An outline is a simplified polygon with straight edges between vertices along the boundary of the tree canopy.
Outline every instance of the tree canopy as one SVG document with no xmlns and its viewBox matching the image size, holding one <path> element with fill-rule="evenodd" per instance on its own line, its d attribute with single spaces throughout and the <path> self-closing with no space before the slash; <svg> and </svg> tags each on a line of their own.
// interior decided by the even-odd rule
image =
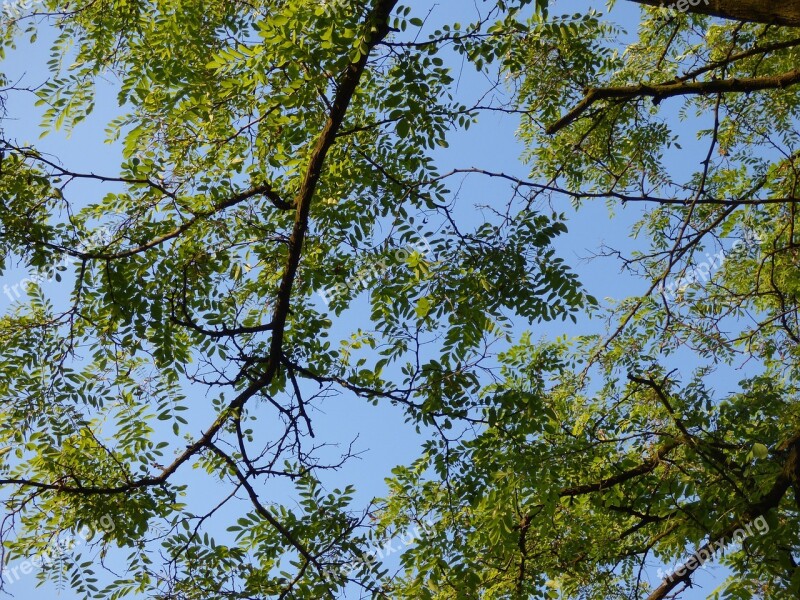
<svg viewBox="0 0 800 600">
<path fill-rule="evenodd" d="M 600 9 L 544 0 L 484 0 L 466 9 L 460 22 L 431 25 L 431 7 L 391 0 L 159 0 L 44 0 L 6 5 L 1 28 L 4 54 L 44 36 L 52 58 L 31 87 L 2 77 L 3 102 L 40 106 L 42 135 L 68 132 L 75 141 L 97 111 L 98 87 L 112 85 L 118 102 L 105 137 L 123 156 L 117 172 L 80 171 L 35 141 L 0 135 L 0 245 L 6 270 L 21 267 L 33 274 L 8 295 L 15 300 L 0 319 L 0 533 L 3 565 L 38 556 L 39 580 L 63 580 L 78 597 L 183 599 L 235 598 L 687 598 L 704 562 L 726 565 L 715 597 L 789 599 L 800 595 L 800 343 L 797 211 L 800 161 L 800 2 L 628 0 Z M 399 407 L 424 444 L 418 460 L 373 477 L 388 477 L 384 496 L 362 506 L 351 483 L 328 485 L 354 452 L 332 449 L 314 425 L 336 394 Z M 614 222 L 623 210 L 637 215 L 628 245 L 597 249 L 618 263 L 640 291 L 614 299 L 596 299 L 560 250 L 572 213 L 605 201 Z M 445 170 L 438 159 L 454 137 L 497 112 L 517 121 L 526 178 L 474 164 Z M 579 336 L 538 339 L 532 330 L 543 321 L 604 324 Z M 508 185 L 506 191 L 474 203 L 459 192 L 485 178 Z M 55 543 L 84 531 L 86 543 L 49 561 Z M 475 102 L 459 92 L 465 70 L 484 86 Z M 639 9 L 635 31 L 623 31 L 616 14 Z M 49 294 L 43 282 L 61 278 L 69 293 Z M 408 540 L 392 558 L 382 551 L 398 539 Z M 200 509 L 213 484 L 216 505 Z"/>
</svg>

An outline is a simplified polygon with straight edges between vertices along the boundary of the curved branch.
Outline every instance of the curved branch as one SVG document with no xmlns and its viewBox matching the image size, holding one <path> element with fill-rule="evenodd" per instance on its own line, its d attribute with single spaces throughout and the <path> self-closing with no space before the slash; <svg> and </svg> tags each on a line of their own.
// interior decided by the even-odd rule
<svg viewBox="0 0 800 600">
<path fill-rule="evenodd" d="M 683 444 L 681 441 L 673 440 L 658 449 L 653 457 L 632 468 L 597 482 L 589 484 L 585 484 L 563 489 L 559 493 L 559 497 L 573 497 L 606 490 L 626 481 L 654 471 L 662 462 L 665 457 L 676 448 Z"/>
<path fill-rule="evenodd" d="M 307 233 L 311 202 L 319 180 L 327 153 L 335 141 L 356 88 L 366 66 L 370 51 L 389 33 L 389 17 L 398 0 L 379 0 L 367 18 L 365 24 L 366 31 L 372 31 L 367 51 L 360 56 L 358 61 L 348 65 L 340 82 L 332 104 L 328 120 L 311 153 L 308 165 L 295 200 L 296 214 L 293 229 L 288 242 L 289 248 L 289 256 L 281 278 L 273 321 L 273 334 L 269 351 L 271 370 L 277 369 L 282 350 L 286 322 L 289 311 L 293 286 L 299 266 L 303 243 Z"/>
<path fill-rule="evenodd" d="M 640 202 L 667 205 L 689 206 L 694 205 L 708 205 L 736 207 L 741 206 L 754 206 L 776 204 L 793 204 L 800 203 L 800 198 L 789 197 L 769 198 L 747 198 L 746 195 L 739 198 L 715 198 L 711 197 L 699 198 L 668 198 L 643 194 L 637 195 L 620 193 L 613 190 L 597 192 L 576 191 L 561 187 L 555 184 L 545 184 L 523 179 L 506 173 L 477 168 L 456 168 L 444 174 L 422 183 L 428 184 L 458 175 L 469 175 L 474 174 L 481 175 L 491 178 L 503 179 L 520 188 L 528 188 L 541 192 L 561 194 L 577 200 L 615 199 L 623 203 L 636 203 Z"/>
<path fill-rule="evenodd" d="M 257 512 L 262 517 L 284 537 L 289 543 L 307 561 L 314 566 L 321 578 L 325 581 L 325 571 L 317 559 L 299 539 L 279 521 L 275 517 L 260 501 L 254 488 L 238 467 L 233 459 L 212 443 L 209 448 L 216 454 L 228 465 L 240 484 L 244 488 Z M 326 589 L 327 595 L 331 598 L 335 598 L 330 589 Z"/>
<path fill-rule="evenodd" d="M 551 135 L 570 125 L 598 101 L 612 99 L 626 100 L 643 97 L 651 97 L 656 104 L 668 97 L 725 93 L 738 93 L 785 88 L 800 83 L 800 69 L 795 69 L 781 74 L 772 76 L 739 78 L 659 84 L 641 84 L 633 86 L 623 86 L 600 88 L 588 88 L 585 92 L 584 98 L 571 110 L 555 123 L 545 129 L 546 133 Z"/>
</svg>

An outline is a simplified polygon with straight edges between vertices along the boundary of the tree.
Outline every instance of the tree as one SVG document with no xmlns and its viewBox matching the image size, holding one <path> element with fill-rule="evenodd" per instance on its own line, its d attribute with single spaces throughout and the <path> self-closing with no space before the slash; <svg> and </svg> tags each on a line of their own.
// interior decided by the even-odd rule
<svg viewBox="0 0 800 600">
<path fill-rule="evenodd" d="M 727 597 L 797 598 L 800 490 L 800 415 L 797 408 L 798 324 L 795 221 L 798 98 L 796 4 L 700 3 L 675 12 L 643 7 L 637 38 L 621 50 L 616 26 L 594 11 L 559 18 L 545 2 L 486 2 L 477 21 L 428 32 L 423 18 L 394 0 L 347 2 L 47 2 L 8 14 L 2 38 L 9 47 L 24 33 L 54 29 L 52 72 L 36 93 L 45 111 L 45 130 L 75 130 L 92 113 L 97 79 L 112 77 L 118 82 L 120 115 L 109 124 L 108 137 L 124 148 L 120 174 L 79 173 L 26 142 L 4 138 L 0 176 L 2 252 L 46 278 L 74 260 L 68 303 L 47 297 L 36 280 L 2 322 L 0 479 L 7 516 L 2 531 L 6 558 L 47 554 L 55 540 L 114 519 L 75 554 L 43 565 L 42 577 L 68 576 L 75 591 L 87 597 L 224 598 L 337 598 L 353 585 L 378 598 L 622 597 L 660 599 L 687 589 L 704 559 L 724 557 L 732 572 L 721 593 Z M 314 435 L 313 411 L 331 389 L 404 407 L 410 423 L 430 438 L 418 462 L 395 469 L 386 498 L 368 510 L 354 505 L 352 486 L 329 493 L 324 479 L 351 456 L 334 457 Z M 632 257 L 608 248 L 644 286 L 642 293 L 607 308 L 590 295 L 552 245 L 566 230 L 564 214 L 535 208 L 570 201 L 578 208 L 590 200 L 644 207 L 636 232 L 644 239 Z M 530 179 L 474 168 L 441 172 L 432 151 L 488 111 L 520 115 Z M 473 228 L 450 182 L 484 176 L 509 182 L 513 196 Z M 609 333 L 553 342 L 518 334 L 520 324 L 586 315 L 606 315 Z M 467 61 L 509 101 L 459 102 L 451 62 Z M 402 574 L 392 575 L 365 555 L 397 534 L 411 535 L 425 522 L 427 532 L 402 554 Z M 227 484 L 229 496 L 210 512 L 195 512 L 192 466 Z M 732 392 L 714 390 L 713 368 L 748 360 L 759 367 Z M 369 324 L 338 338 L 334 325 L 362 301 L 368 304 Z M 687 173 L 681 147 L 689 127 L 705 145 L 696 173 Z M 97 580 L 95 556 L 111 555 L 122 547 L 127 572 Z M 686 561 L 651 584 L 647 564 Z M 81 202 L 86 182 L 109 185 L 107 195 Z M 282 479 L 292 485 L 296 502 L 282 501 L 271 492 Z M 674 369 L 675 357 L 689 353 L 693 369 Z M 229 530 L 224 540 L 208 535 L 216 521 Z"/>
<path fill-rule="evenodd" d="M 682 595 L 706 560 L 723 558 L 733 573 L 716 593 L 729 598 L 794 598 L 798 594 L 797 510 L 800 506 L 797 411 L 797 289 L 794 282 L 797 135 L 796 38 L 794 29 L 740 21 L 713 21 L 688 12 L 645 10 L 636 41 L 617 51 L 617 31 L 594 14 L 533 21 L 513 47 L 505 66 L 515 79 L 535 180 L 516 182 L 537 197 L 567 195 L 579 204 L 599 197 L 613 204 L 648 206 L 637 230 L 650 242 L 631 256 L 608 249 L 646 283 L 645 291 L 610 310 L 610 335 L 566 344 L 535 345 L 526 339 L 504 355 L 501 381 L 484 388 L 481 403 L 489 425 L 475 440 L 431 442 L 427 456 L 413 469 L 398 470 L 390 499 L 389 520 L 416 513 L 437 523 L 437 531 L 411 552 L 398 597 L 458 597 L 462 588 L 483 590 L 487 597 L 669 598 Z M 719 363 L 739 365 L 751 361 L 761 366 L 756 374 L 742 379 L 736 392 L 714 389 L 711 373 Z M 691 122 L 702 145 L 694 162 L 674 126 L 682 120 Z M 652 557 L 676 565 L 651 585 L 646 565 Z M 675 356 L 688 351 L 696 368 L 677 370 Z"/>
</svg>

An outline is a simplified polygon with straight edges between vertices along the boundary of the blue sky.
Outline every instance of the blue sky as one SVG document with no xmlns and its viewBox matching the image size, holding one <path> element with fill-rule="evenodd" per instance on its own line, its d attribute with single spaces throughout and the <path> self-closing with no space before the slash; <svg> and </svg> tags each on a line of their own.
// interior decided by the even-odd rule
<svg viewBox="0 0 800 600">
<path fill-rule="evenodd" d="M 423 439 L 405 425 L 403 412 L 388 405 L 366 408 L 363 400 L 346 394 L 326 400 L 323 411 L 312 415 L 318 438 L 324 440 L 355 441 L 354 449 L 361 452 L 359 459 L 352 461 L 334 476 L 339 484 L 353 482 L 357 487 L 360 502 L 385 493 L 383 480 L 393 465 L 407 463 L 416 458 Z M 565 198 L 560 208 L 569 215 L 569 232 L 556 242 L 559 252 L 578 273 L 584 286 L 594 297 L 619 299 L 646 290 L 645 282 L 633 280 L 619 271 L 619 264 L 611 258 L 586 259 L 607 244 L 624 251 L 635 245 L 628 237 L 630 229 L 640 213 L 641 207 L 618 208 L 612 219 L 604 202 L 587 203 L 576 213 Z M 114 175 L 118 172 L 121 154 L 118 146 L 103 144 L 105 124 L 119 112 L 113 81 L 99 85 L 96 113 L 69 138 L 55 133 L 39 141 L 39 111 L 33 108 L 33 94 L 15 93 L 8 98 L 8 114 L 13 118 L 3 123 L 6 135 L 21 142 L 30 141 L 63 160 L 72 170 Z M 492 113 L 483 115 L 479 124 L 452 137 L 449 149 L 436 152 L 441 169 L 479 167 L 525 178 L 529 169 L 518 160 L 523 149 L 515 137 L 517 121 L 515 116 Z M 30 85 L 37 82 L 48 58 L 47 35 L 41 35 L 38 43 L 31 48 L 24 43 L 3 62 L 2 69 L 11 80 Z M 435 22 L 468 21 L 475 15 L 471 3 L 445 0 L 436 3 L 425 0 L 406 1 L 421 17 L 431 9 L 431 31 Z M 464 203 L 489 203 L 494 195 L 504 202 L 510 189 L 506 184 L 472 178 L 461 195 Z M 534 338 L 602 331 L 603 323 L 582 320 L 575 324 L 559 322 L 532 326 Z M 50 585 L 36 589 L 34 575 L 29 575 L 7 588 L 19 598 L 49 597 L 74 598 L 70 592 Z M 224 489 L 209 480 L 190 472 L 179 474 L 185 481 L 199 488 L 199 495 L 210 505 Z M 640 9 L 630 3 L 618 2 L 612 13 L 616 21 L 631 32 L 635 31 Z M 482 94 L 485 83 L 465 68 L 459 81 L 459 93 L 466 98 Z M 712 578 L 702 575 L 695 590 L 684 596 L 688 599 L 705 597 L 712 586 Z M 580 12 L 591 6 L 603 9 L 598 3 L 581 0 L 560 3 L 567 12 Z M 64 298 L 70 286 L 54 282 L 44 285 L 48 294 Z M 1 277 L 0 283 L 15 284 L 25 273 L 12 268 Z M 97 184 L 88 183 L 81 189 L 88 197 L 109 190 Z M 353 328 L 359 316 L 351 312 L 343 316 L 342 328 Z M 5 310 L 9 304 L 8 298 L 0 294 L 0 309 Z M 207 421 L 207 414 L 198 414 L 198 429 Z M 733 380 L 720 375 L 720 384 L 730 387 Z M 692 368 L 692 364 L 684 358 L 684 367 Z"/>
</svg>

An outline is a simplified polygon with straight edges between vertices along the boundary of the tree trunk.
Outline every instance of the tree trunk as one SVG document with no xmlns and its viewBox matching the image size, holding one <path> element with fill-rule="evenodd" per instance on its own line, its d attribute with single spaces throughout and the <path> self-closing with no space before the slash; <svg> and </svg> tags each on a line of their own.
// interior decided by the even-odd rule
<svg viewBox="0 0 800 600">
<path fill-rule="evenodd" d="M 735 20 L 785 26 L 800 26 L 800 0 L 628 0 L 641 4 L 672 9 L 682 12 L 686 12 L 708 15 Z"/>
</svg>

